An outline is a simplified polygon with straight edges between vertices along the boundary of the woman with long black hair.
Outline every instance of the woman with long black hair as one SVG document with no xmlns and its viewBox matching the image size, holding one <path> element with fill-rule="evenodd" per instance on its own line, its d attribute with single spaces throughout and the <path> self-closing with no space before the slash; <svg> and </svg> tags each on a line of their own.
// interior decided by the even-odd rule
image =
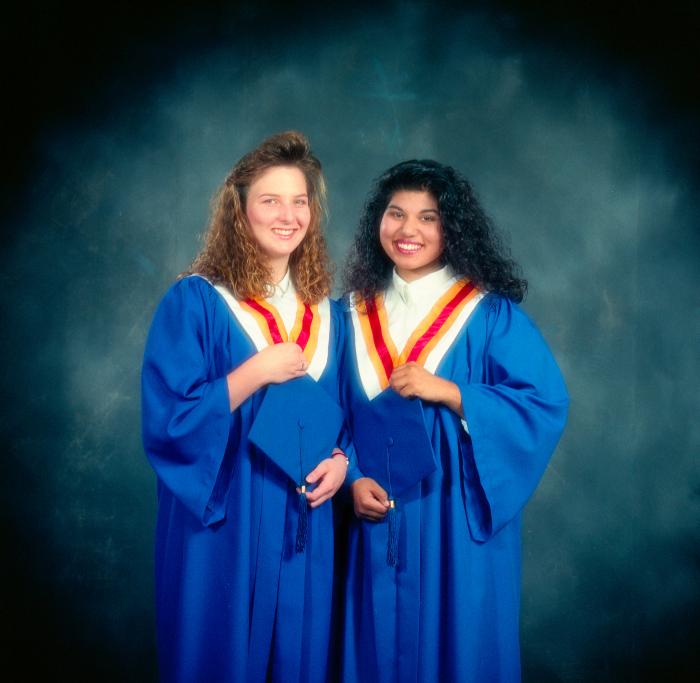
<svg viewBox="0 0 700 683">
<path fill-rule="evenodd" d="M 342 679 L 346 681 L 467 681 L 475 683 L 519 680 L 520 519 L 522 507 L 533 492 L 558 441 L 566 419 L 568 397 L 559 370 L 541 335 L 519 305 L 527 288 L 467 182 L 456 170 L 433 161 L 406 161 L 389 169 L 376 181 L 366 204 L 345 274 L 350 307 L 342 387 L 358 461 L 348 474 L 357 519 L 351 525 L 345 597 Z"/>
</svg>

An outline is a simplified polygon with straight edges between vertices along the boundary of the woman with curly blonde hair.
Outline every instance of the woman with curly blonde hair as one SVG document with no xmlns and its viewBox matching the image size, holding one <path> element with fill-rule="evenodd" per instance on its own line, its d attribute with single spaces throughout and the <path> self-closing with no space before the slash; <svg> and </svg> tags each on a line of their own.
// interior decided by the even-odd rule
<svg viewBox="0 0 700 683">
<path fill-rule="evenodd" d="M 158 515 L 156 537 L 156 586 L 158 643 L 161 678 L 166 681 L 325 681 L 330 635 L 333 553 L 332 497 L 344 481 L 348 461 L 342 450 L 342 414 L 338 408 L 338 355 L 341 315 L 328 298 L 331 280 L 321 221 L 324 211 L 325 189 L 321 166 L 301 133 L 287 132 L 270 137 L 238 161 L 217 194 L 203 250 L 165 296 L 155 314 L 146 347 L 142 377 L 144 446 L 158 477 Z"/>
</svg>

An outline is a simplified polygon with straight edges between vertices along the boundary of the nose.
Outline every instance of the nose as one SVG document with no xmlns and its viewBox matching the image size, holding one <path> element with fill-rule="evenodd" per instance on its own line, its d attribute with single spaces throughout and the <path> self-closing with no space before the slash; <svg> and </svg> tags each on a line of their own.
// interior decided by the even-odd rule
<svg viewBox="0 0 700 683">
<path fill-rule="evenodd" d="M 413 236 L 417 234 L 417 230 L 419 223 L 417 218 L 411 216 L 407 216 L 402 225 L 402 232 L 405 237 Z"/>
<path fill-rule="evenodd" d="M 292 206 L 286 202 L 280 202 L 279 221 L 286 223 L 291 223 L 294 219 Z"/>
</svg>

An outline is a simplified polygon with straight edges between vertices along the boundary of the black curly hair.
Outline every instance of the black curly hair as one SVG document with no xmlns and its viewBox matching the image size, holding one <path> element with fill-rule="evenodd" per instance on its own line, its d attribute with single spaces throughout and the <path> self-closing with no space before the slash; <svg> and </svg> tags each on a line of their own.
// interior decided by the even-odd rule
<svg viewBox="0 0 700 683">
<path fill-rule="evenodd" d="M 443 233 L 444 249 L 440 259 L 460 276 L 466 277 L 482 291 L 497 293 L 516 302 L 521 302 L 527 292 L 527 281 L 522 278 L 519 266 L 509 255 L 491 220 L 485 213 L 477 200 L 469 182 L 453 168 L 431 160 L 409 160 L 393 166 L 376 179 L 367 199 L 354 241 L 344 269 L 344 289 L 346 293 L 355 292 L 367 301 L 386 288 L 390 281 L 393 264 L 384 251 L 379 241 L 379 227 L 384 213 L 394 193 L 404 190 L 430 192 L 437 200 Z"/>
</svg>

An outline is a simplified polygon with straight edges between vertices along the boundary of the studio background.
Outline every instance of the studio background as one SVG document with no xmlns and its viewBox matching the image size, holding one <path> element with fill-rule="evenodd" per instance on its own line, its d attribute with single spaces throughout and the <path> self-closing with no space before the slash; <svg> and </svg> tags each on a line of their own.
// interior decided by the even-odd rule
<svg viewBox="0 0 700 683">
<path fill-rule="evenodd" d="M 566 3 L 566 9 L 541 3 L 356 3 L 341 9 L 311 0 L 302 9 L 265 2 L 254 7 L 232 3 L 103 3 L 93 6 L 29 1 L 10 10 L 2 30 L 7 99 L 3 113 L 2 258 L 3 381 L 1 498 L 4 664 L 20 666 L 23 681 L 50 674 L 60 680 L 155 681 L 152 539 L 155 519 L 155 477 L 140 447 L 139 371 L 149 321 L 162 294 L 198 251 L 211 197 L 236 159 L 271 133 L 291 128 L 306 132 L 324 165 L 329 191 L 328 239 L 336 263 L 346 254 L 371 179 L 398 160 L 427 156 L 458 167 L 472 182 L 483 204 L 504 233 L 531 286 L 525 307 L 538 324 L 560 363 L 572 398 L 567 432 L 525 514 L 521 631 L 525 682 L 693 680 L 698 671 L 699 591 L 698 262 L 698 49 L 694 47 L 700 13 L 693 3 L 668 3 L 652 12 L 633 3 Z"/>
</svg>

